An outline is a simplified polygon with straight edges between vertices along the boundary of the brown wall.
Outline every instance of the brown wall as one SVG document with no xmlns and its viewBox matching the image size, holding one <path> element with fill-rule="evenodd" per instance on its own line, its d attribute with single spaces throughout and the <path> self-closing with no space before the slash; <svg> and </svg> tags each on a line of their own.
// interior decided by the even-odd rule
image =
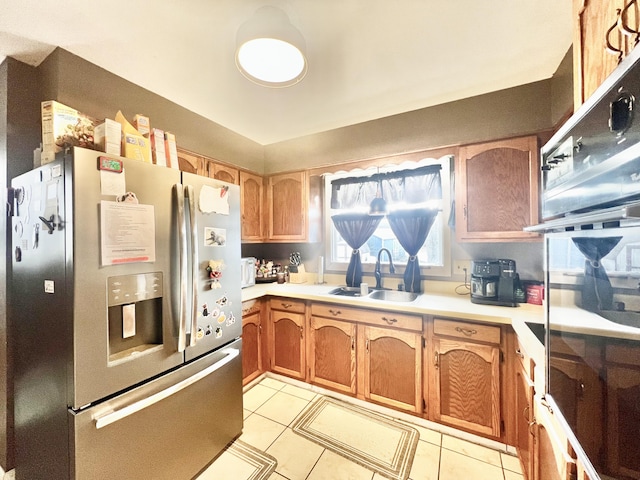
<svg viewBox="0 0 640 480">
<path fill-rule="evenodd" d="M 262 174 L 264 163 L 264 153 L 261 145 L 207 119 L 62 49 L 58 48 L 40 65 L 39 69 L 43 75 L 44 95 L 43 100 L 55 100 L 96 118 L 114 118 L 119 109 L 130 120 L 137 114 L 143 114 L 149 117 L 152 126 L 175 133 L 179 145 L 186 149 L 257 172 Z"/>
</svg>

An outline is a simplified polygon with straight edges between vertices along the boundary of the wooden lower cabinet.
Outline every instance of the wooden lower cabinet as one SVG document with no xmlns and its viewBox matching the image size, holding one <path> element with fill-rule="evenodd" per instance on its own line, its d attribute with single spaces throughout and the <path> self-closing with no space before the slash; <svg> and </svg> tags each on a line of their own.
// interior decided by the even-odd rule
<svg viewBox="0 0 640 480">
<path fill-rule="evenodd" d="M 522 358 L 523 362 L 529 361 L 531 366 L 527 369 L 524 363 L 517 362 L 516 371 L 515 425 L 516 427 L 516 446 L 519 457 L 521 461 L 522 469 L 525 480 L 533 480 L 534 467 L 535 439 L 534 431 L 535 427 L 534 409 L 533 404 L 535 391 L 533 381 L 530 374 L 533 370 L 533 362 L 527 358 Z"/>
<path fill-rule="evenodd" d="M 422 317 L 383 311 L 376 311 L 326 304 L 314 304 L 311 309 L 309 353 L 309 382 L 398 409 L 416 413 L 422 413 Z M 380 325 L 395 325 L 403 328 L 386 327 Z"/>
<path fill-rule="evenodd" d="M 571 480 L 574 464 L 565 459 L 559 446 L 555 446 L 550 433 L 544 425 L 538 424 L 536 427 L 536 441 L 537 443 L 535 465 L 535 480 Z"/>
<path fill-rule="evenodd" d="M 263 359 L 263 350 L 262 346 L 263 338 L 262 313 L 261 312 L 262 302 L 258 300 L 244 302 L 242 306 L 242 336 L 243 344 L 242 359 L 243 385 L 247 384 L 264 372 Z"/>
<path fill-rule="evenodd" d="M 362 369 L 363 386 L 361 390 L 365 399 L 384 404 L 392 407 L 417 413 L 422 413 L 422 334 L 386 328 L 382 328 L 365 325 L 358 325 L 358 331 L 362 339 L 359 343 Z"/>
<path fill-rule="evenodd" d="M 355 323 L 312 316 L 310 324 L 309 361 L 310 382 L 352 395 L 356 395 L 356 337 L 357 327 Z"/>
<path fill-rule="evenodd" d="M 428 346 L 431 372 L 429 376 L 429 413 L 432 420 L 495 438 L 501 438 L 501 421 L 500 352 L 500 327 L 435 318 L 433 324 L 433 334 Z M 497 344 L 483 343 L 474 340 L 497 341 Z"/>
<path fill-rule="evenodd" d="M 270 301 L 270 328 L 269 339 L 270 369 L 274 372 L 282 374 L 305 381 L 306 373 L 305 319 L 305 305 L 303 301 L 277 298 Z"/>
</svg>

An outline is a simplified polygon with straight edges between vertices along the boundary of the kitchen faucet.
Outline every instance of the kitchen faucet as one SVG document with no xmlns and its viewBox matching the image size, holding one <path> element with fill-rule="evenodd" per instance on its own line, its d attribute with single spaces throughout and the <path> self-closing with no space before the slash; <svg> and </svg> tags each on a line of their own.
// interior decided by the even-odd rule
<svg viewBox="0 0 640 480">
<path fill-rule="evenodd" d="M 378 253 L 376 262 L 375 267 L 374 274 L 376 281 L 376 289 L 382 289 L 381 281 L 382 277 L 381 266 L 381 254 L 386 251 L 389 261 L 389 270 L 390 274 L 395 274 L 395 269 L 392 258 L 391 253 L 387 248 L 381 248 Z"/>
</svg>

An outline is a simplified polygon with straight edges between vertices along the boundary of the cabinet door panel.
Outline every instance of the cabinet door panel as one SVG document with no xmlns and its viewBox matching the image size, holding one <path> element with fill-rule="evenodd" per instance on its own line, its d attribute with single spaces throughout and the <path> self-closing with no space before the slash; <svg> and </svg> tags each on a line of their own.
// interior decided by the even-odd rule
<svg viewBox="0 0 640 480">
<path fill-rule="evenodd" d="M 268 178 L 268 194 L 269 212 L 268 235 L 269 240 L 282 241 L 306 241 L 308 225 L 307 221 L 308 201 L 308 188 L 305 171 L 276 175 Z"/>
<path fill-rule="evenodd" d="M 495 346 L 481 345 L 439 338 L 433 339 L 435 371 L 434 375 L 435 391 L 432 399 L 436 420 L 497 437 L 500 437 L 500 397 L 499 348 Z"/>
<path fill-rule="evenodd" d="M 304 325 L 304 315 L 289 312 L 271 311 L 272 322 L 271 329 L 271 367 L 273 371 L 301 379 L 305 379 L 304 368 L 305 370 Z"/>
<path fill-rule="evenodd" d="M 245 172 L 240 172 L 241 212 L 242 220 L 241 225 L 242 241 L 263 241 L 262 227 L 263 207 L 264 202 L 262 177 Z"/>
<path fill-rule="evenodd" d="M 364 374 L 364 394 L 365 398 L 390 405 L 395 407 L 420 413 L 422 409 L 422 338 L 420 334 L 373 327 L 363 326 L 364 336 L 365 359 Z"/>
<path fill-rule="evenodd" d="M 244 316 L 242 321 L 243 325 L 242 330 L 243 346 L 242 359 L 243 381 L 245 385 L 262 373 L 262 366 L 261 357 L 262 353 L 261 344 L 261 336 L 260 313 L 258 312 Z"/>
<path fill-rule="evenodd" d="M 541 237 L 535 234 L 522 231 L 524 227 L 537 224 L 539 219 L 538 204 L 539 164 L 538 143 L 536 135 L 461 147 L 456 162 L 456 234 L 459 241 L 523 241 Z"/>
<path fill-rule="evenodd" d="M 327 386 L 351 394 L 356 394 L 356 325 L 352 323 L 313 317 L 311 318 L 309 367 L 311 382 Z"/>
</svg>

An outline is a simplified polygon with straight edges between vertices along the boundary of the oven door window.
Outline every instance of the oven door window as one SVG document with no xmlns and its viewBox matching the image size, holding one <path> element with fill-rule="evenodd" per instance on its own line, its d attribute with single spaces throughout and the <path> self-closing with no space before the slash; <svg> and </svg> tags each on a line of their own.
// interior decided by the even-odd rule
<svg viewBox="0 0 640 480">
<path fill-rule="evenodd" d="M 636 440 L 640 425 L 640 226 L 632 226 L 546 234 L 546 264 L 548 301 L 547 336 L 547 388 L 550 401 L 570 428 L 578 442 L 582 453 L 599 473 L 615 479 L 640 478 L 640 443 Z"/>
</svg>

